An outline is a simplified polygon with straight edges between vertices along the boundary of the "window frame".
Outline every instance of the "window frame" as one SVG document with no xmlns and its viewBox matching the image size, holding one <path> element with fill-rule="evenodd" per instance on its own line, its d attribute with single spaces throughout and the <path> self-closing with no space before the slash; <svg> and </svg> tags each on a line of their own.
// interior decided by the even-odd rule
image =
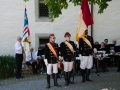
<svg viewBox="0 0 120 90">
<path fill-rule="evenodd" d="M 39 2 L 44 3 L 44 1 L 34 0 L 35 6 L 34 4 L 35 8 L 35 21 L 38 22 L 50 22 L 50 21 L 49 17 L 40 17 L 39 14 Z"/>
</svg>

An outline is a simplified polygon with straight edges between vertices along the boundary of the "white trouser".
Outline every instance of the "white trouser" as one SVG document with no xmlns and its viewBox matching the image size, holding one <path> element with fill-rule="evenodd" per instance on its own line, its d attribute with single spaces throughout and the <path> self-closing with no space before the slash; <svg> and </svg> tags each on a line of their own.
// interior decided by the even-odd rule
<svg viewBox="0 0 120 90">
<path fill-rule="evenodd" d="M 47 67 L 47 74 L 51 75 L 53 73 L 58 73 L 58 68 L 57 63 L 55 64 L 48 64 Z M 52 73 L 52 71 L 53 71 L 53 72 Z"/>
<path fill-rule="evenodd" d="M 71 71 L 73 66 L 73 61 L 69 62 L 64 61 L 64 71 L 67 72 Z"/>
<path fill-rule="evenodd" d="M 82 56 L 82 59 L 80 64 L 80 68 L 83 69 L 88 68 L 86 69 L 91 69 L 93 65 L 93 56 L 92 55 L 90 56 Z"/>
</svg>

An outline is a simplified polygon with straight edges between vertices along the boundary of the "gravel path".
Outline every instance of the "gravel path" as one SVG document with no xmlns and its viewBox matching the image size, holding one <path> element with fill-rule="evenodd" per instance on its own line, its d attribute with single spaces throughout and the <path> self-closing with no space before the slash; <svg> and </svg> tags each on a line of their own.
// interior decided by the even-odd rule
<svg viewBox="0 0 120 90">
<path fill-rule="evenodd" d="M 116 73 L 114 72 L 116 71 L 110 71 L 106 73 L 100 73 L 100 76 L 95 73 L 93 73 L 91 74 L 91 78 L 93 81 L 94 82 L 89 82 L 81 83 L 81 76 L 75 76 L 75 83 L 74 85 L 64 86 L 64 78 L 58 79 L 58 83 L 63 86 L 61 87 L 54 87 L 53 84 L 53 80 L 51 77 L 51 88 L 48 90 L 120 90 L 120 72 Z M 11 78 L 6 80 L 1 80 L 0 83 L 0 90 L 46 90 L 46 75 L 34 75 L 30 77 L 25 76 L 25 78 L 20 80 L 16 80 L 15 78 Z M 106 88 L 108 89 L 105 89 Z"/>
</svg>

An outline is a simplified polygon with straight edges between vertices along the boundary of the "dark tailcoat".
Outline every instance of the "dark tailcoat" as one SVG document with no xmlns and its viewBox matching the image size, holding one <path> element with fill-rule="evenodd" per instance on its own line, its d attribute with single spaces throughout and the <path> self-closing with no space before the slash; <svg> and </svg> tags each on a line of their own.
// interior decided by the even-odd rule
<svg viewBox="0 0 120 90">
<path fill-rule="evenodd" d="M 46 43 L 45 48 L 45 59 L 49 60 L 48 61 L 48 63 L 53 64 L 57 63 L 57 59 L 53 53 L 52 52 L 47 45 Z M 58 55 L 59 55 L 58 44 L 56 43 L 51 43 L 55 50 L 56 50 L 57 54 Z"/>
<path fill-rule="evenodd" d="M 60 45 L 60 49 L 61 55 L 64 59 L 64 61 L 66 61 L 70 62 L 74 60 L 74 54 L 73 54 L 65 43 L 66 42 L 62 42 Z M 75 51 L 76 51 L 76 47 L 74 42 L 73 41 L 69 41 L 69 42 L 72 46 L 74 50 Z"/>
<path fill-rule="evenodd" d="M 92 55 L 93 51 L 94 43 L 93 42 L 93 38 L 92 37 L 87 35 L 86 37 L 90 42 L 92 46 L 92 50 L 90 47 L 81 37 L 79 40 L 79 54 L 81 54 L 83 56 L 87 56 Z"/>
</svg>

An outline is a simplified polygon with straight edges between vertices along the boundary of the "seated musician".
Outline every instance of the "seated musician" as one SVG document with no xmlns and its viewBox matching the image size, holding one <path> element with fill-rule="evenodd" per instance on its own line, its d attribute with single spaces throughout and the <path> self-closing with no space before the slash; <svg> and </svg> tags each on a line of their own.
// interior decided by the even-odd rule
<svg viewBox="0 0 120 90">
<path fill-rule="evenodd" d="M 38 71 L 39 63 L 36 57 L 34 51 L 33 53 L 34 50 L 31 46 L 30 50 L 30 54 L 26 54 L 26 65 L 31 65 L 32 66 L 33 74 L 38 74 L 37 69 Z"/>
<path fill-rule="evenodd" d="M 97 57 L 98 61 L 99 63 L 100 61 L 100 65 L 103 72 L 105 72 L 106 66 L 106 59 L 107 55 L 105 53 L 106 51 L 104 42 L 101 43 L 101 48 L 98 49 L 98 51 L 104 51 L 102 53 L 98 53 Z"/>
<path fill-rule="evenodd" d="M 95 45 L 99 45 L 99 42 L 96 41 L 94 44 Z"/>
<path fill-rule="evenodd" d="M 120 56 L 119 55 L 115 55 L 116 54 L 116 50 L 115 49 L 113 53 L 115 56 L 114 55 L 114 59 L 115 67 L 117 67 L 117 71 L 115 72 L 120 72 Z M 117 43 L 118 42 L 114 39 L 112 43 L 116 46 L 118 46 Z M 118 50 L 118 52 L 119 52 L 119 51 Z"/>
<path fill-rule="evenodd" d="M 111 52 L 112 54 L 113 56 L 114 54 L 114 64 L 116 68 L 118 65 L 119 60 L 119 56 L 115 54 L 117 53 L 115 50 Z M 112 43 L 116 46 L 118 46 L 117 43 L 118 42 L 114 39 Z M 114 47 L 114 49 L 115 49 L 115 48 Z"/>
</svg>

